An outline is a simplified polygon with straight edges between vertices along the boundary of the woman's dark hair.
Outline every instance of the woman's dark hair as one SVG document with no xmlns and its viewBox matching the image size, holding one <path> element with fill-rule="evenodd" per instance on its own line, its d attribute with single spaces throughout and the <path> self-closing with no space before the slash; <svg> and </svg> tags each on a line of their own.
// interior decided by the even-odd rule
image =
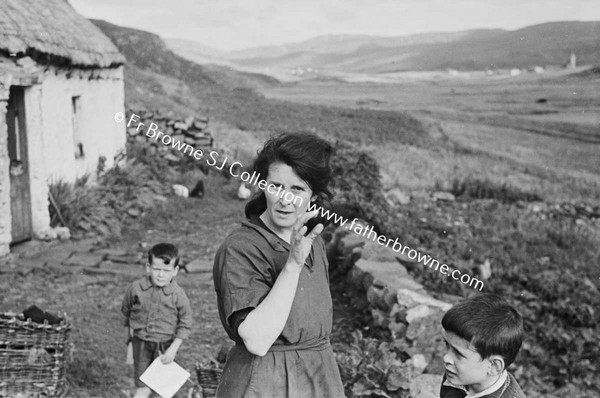
<svg viewBox="0 0 600 398">
<path fill-rule="evenodd" d="M 332 171 L 330 165 L 330 160 L 333 150 L 332 146 L 326 141 L 313 134 L 307 133 L 284 133 L 266 141 L 263 148 L 259 151 L 252 170 L 260 174 L 259 180 L 266 180 L 270 165 L 277 162 L 289 165 L 299 177 L 308 184 L 313 193 L 317 197 L 315 204 L 327 210 L 331 207 L 330 202 L 333 196 L 329 186 L 332 178 Z M 261 214 L 267 209 L 266 198 L 262 190 L 245 205 L 245 214 L 248 218 L 254 214 Z"/>
<path fill-rule="evenodd" d="M 442 325 L 445 330 L 455 334 L 473 345 L 482 358 L 488 358 L 492 355 L 502 355 L 506 368 L 513 362 L 522 344 L 524 338 L 523 321 L 519 313 L 500 296 L 495 294 L 480 294 L 480 295 L 467 299 L 453 306 L 444 316 L 442 320 Z"/>
</svg>

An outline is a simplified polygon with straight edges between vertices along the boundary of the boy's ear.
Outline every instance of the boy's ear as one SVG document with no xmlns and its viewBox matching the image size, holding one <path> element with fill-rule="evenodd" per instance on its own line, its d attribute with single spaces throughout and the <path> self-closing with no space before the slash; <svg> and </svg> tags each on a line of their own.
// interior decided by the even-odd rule
<svg viewBox="0 0 600 398">
<path fill-rule="evenodd" d="M 489 372 L 490 376 L 495 376 L 499 375 L 504 371 L 505 367 L 504 359 L 499 355 L 493 355 L 488 358 L 488 359 L 490 363 Z"/>
</svg>

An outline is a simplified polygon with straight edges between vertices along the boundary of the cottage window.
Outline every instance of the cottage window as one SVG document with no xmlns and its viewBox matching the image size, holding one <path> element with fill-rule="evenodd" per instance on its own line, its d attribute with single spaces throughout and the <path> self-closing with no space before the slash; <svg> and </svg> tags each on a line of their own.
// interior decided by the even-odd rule
<svg viewBox="0 0 600 398">
<path fill-rule="evenodd" d="M 81 122 L 80 124 L 81 114 L 81 103 L 80 96 L 72 96 L 72 121 L 74 149 L 75 158 L 79 159 L 84 157 L 84 151 L 82 139 L 82 134 L 80 130 Z"/>
</svg>

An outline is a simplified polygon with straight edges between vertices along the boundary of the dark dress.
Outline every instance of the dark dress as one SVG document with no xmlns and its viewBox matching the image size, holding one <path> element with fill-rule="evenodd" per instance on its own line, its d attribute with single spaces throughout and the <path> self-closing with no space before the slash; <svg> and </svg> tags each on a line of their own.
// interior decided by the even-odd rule
<svg viewBox="0 0 600 398">
<path fill-rule="evenodd" d="M 285 264 L 289 254 L 289 244 L 270 231 L 258 217 L 252 217 L 251 221 L 244 221 L 241 227 L 229 235 L 216 254 L 213 271 L 214 282 L 218 300 L 218 308 L 222 324 L 229 336 L 236 344 L 229 352 L 216 397 L 229 398 L 247 397 L 274 398 L 331 398 L 344 397 L 343 385 L 329 340 L 332 326 L 332 302 L 329 287 L 328 266 L 322 237 L 316 238 L 300 275 L 297 289 L 288 319 L 281 334 L 264 358 L 248 353 L 236 329 L 252 309 L 259 305 L 269 292 Z"/>
</svg>

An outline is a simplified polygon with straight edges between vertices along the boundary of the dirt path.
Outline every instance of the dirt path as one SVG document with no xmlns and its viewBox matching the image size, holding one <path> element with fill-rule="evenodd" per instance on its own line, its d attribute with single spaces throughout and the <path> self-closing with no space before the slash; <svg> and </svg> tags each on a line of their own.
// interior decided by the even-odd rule
<svg viewBox="0 0 600 398">
<path fill-rule="evenodd" d="M 109 242 L 109 247 L 98 246 L 89 241 L 72 242 L 42 246 L 30 244 L 15 250 L 22 255 L 15 260 L 15 269 L 5 269 L 0 276 L 0 311 L 20 311 L 33 304 L 53 313 L 67 314 L 72 321 L 73 362 L 69 370 L 71 389 L 69 396 L 81 398 L 125 396 L 123 391 L 132 387 L 131 367 L 125 364 L 124 332 L 120 310 L 122 296 L 128 284 L 143 274 L 143 259 L 148 246 L 161 241 L 170 241 L 179 246 L 185 263 L 193 259 L 212 260 L 215 251 L 228 232 L 233 229 L 242 215 L 243 203 L 229 196 L 228 184 L 201 200 L 172 197 L 168 204 L 158 206 L 138 220 L 127 223 L 120 239 Z M 205 270 L 194 274 L 180 273 L 177 278 L 190 297 L 194 314 L 195 326 L 190 340 L 184 344 L 178 355 L 177 361 L 188 370 L 192 370 L 195 363 L 216 354 L 221 345 L 231 345 L 222 329 L 218 318 L 211 273 Z"/>
<path fill-rule="evenodd" d="M 69 368 L 70 391 L 68 397 L 79 398 L 122 397 L 133 388 L 131 366 L 125 364 L 124 332 L 120 310 L 122 296 L 128 284 L 143 274 L 144 257 L 148 246 L 161 241 L 170 241 L 180 248 L 184 262 L 199 259 L 204 261 L 205 267 L 200 273 L 179 272 L 177 279 L 190 298 L 195 324 L 191 338 L 181 348 L 176 360 L 192 373 L 195 363 L 216 355 L 221 346 L 230 347 L 231 343 L 222 329 L 218 316 L 210 267 L 215 251 L 229 232 L 237 226 L 243 215 L 243 203 L 233 197 L 234 187 L 225 183 L 211 191 L 201 200 L 172 197 L 168 204 L 158 206 L 139 219 L 126 224 L 121 238 L 99 245 L 91 241 L 84 241 L 45 245 L 27 245 L 15 250 L 21 254 L 15 261 L 15 269 L 5 269 L 0 276 L 0 312 L 11 311 L 18 312 L 33 304 L 51 312 L 68 315 L 72 322 L 73 361 Z M 334 322 L 339 332 L 332 337 L 334 344 L 349 336 L 349 327 L 358 323 L 355 315 L 347 307 L 339 292 L 335 301 L 337 317 Z M 176 397 L 187 397 L 188 383 Z"/>
</svg>

